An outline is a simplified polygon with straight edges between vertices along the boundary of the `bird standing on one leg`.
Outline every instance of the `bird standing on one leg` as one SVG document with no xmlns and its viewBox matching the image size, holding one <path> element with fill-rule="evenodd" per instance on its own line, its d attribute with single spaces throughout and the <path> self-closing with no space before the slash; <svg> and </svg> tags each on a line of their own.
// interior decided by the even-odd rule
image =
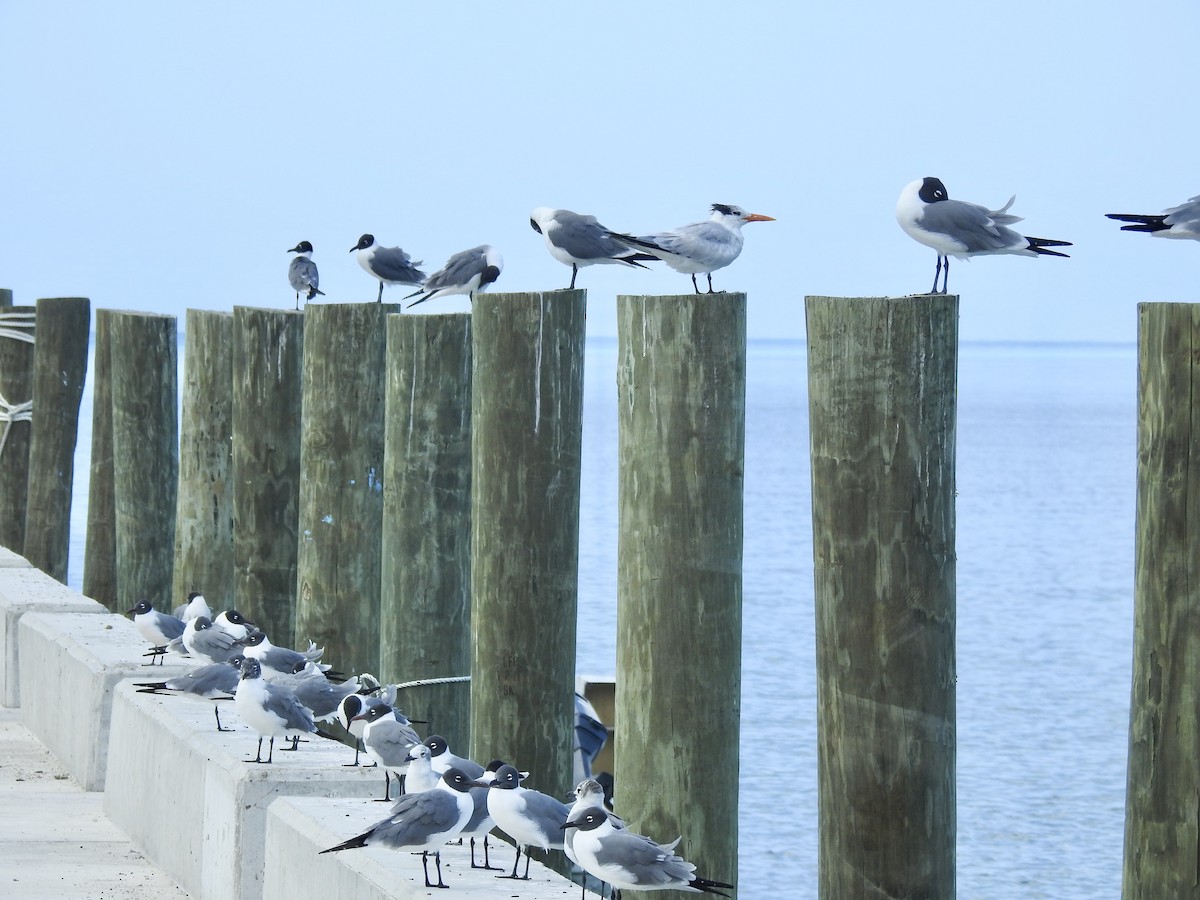
<svg viewBox="0 0 1200 900">
<path fill-rule="evenodd" d="M 313 247 L 309 241 L 302 241 L 296 246 L 287 252 L 298 254 L 290 262 L 288 272 L 289 283 L 296 293 L 296 309 L 299 310 L 299 297 L 301 293 L 306 293 L 306 300 L 311 301 L 315 295 L 325 295 L 318 289 L 319 277 L 316 265 L 311 258 Z"/>
</svg>

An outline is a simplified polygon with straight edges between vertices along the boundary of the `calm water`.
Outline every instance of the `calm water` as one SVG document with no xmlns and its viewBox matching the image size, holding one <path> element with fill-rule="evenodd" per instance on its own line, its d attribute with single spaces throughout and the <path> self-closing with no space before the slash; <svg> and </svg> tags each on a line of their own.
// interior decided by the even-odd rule
<svg viewBox="0 0 1200 900">
<path fill-rule="evenodd" d="M 966 344 L 960 353 L 958 441 L 958 897 L 963 898 L 1094 898 L 1119 896 L 1132 625 L 1136 356 L 1134 346 Z M 816 898 L 817 822 L 815 656 L 805 354 L 799 342 L 751 342 L 748 364 L 744 593 L 742 747 L 754 747 L 773 763 L 756 765 L 744 752 L 741 788 L 739 894 L 747 898 Z M 615 670 L 616 574 L 616 341 L 588 342 L 581 526 L 578 672 L 608 675 Z M 91 393 L 85 396 L 78 458 L 70 582 L 80 586 Z"/>
</svg>

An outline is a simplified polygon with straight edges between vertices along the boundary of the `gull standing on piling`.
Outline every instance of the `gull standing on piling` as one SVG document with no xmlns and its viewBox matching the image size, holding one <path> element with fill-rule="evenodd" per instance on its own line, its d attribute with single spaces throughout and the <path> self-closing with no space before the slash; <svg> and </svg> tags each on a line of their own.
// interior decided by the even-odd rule
<svg viewBox="0 0 1200 900">
<path fill-rule="evenodd" d="M 915 240 L 938 251 L 934 285 L 929 293 L 937 293 L 938 278 L 944 266 L 945 272 L 940 293 L 946 294 L 950 255 L 963 260 L 982 255 L 1013 254 L 1035 257 L 1041 255 L 1068 257 L 1048 247 L 1071 246 L 1070 242 L 1024 236 L 1006 227 L 1023 219 L 1007 212 L 1015 200 L 1015 195 L 1001 208 L 993 210 L 978 204 L 950 199 L 943 183 L 938 178 L 928 177 L 912 182 L 903 189 L 897 202 L 896 217 L 903 230 Z"/>
<path fill-rule="evenodd" d="M 622 891 L 680 890 L 730 896 L 717 888 L 732 889 L 734 885 L 695 876 L 695 865 L 676 855 L 674 851 L 680 839 L 666 845 L 661 845 L 649 838 L 615 826 L 606 810 L 594 807 L 566 821 L 565 828 L 579 831 L 573 839 L 573 850 L 579 865 L 588 873 L 613 887 L 615 897 Z"/>
<path fill-rule="evenodd" d="M 264 680 L 260 663 L 253 659 L 244 659 L 241 665 L 241 676 L 235 695 L 235 708 L 247 725 L 259 735 L 256 756 L 252 763 L 272 763 L 274 736 L 282 737 L 304 733 L 312 733 L 317 730 L 311 713 L 297 698 L 291 688 Z M 261 760 L 261 742 L 264 736 L 270 738 L 268 760 Z M 291 749 L 296 750 L 295 742 Z"/>
<path fill-rule="evenodd" d="M 446 296 L 466 295 L 473 301 L 475 293 L 486 289 L 498 279 L 503 266 L 502 256 L 493 246 L 484 244 L 452 255 L 443 267 L 427 277 L 421 289 L 402 298 L 406 300 L 419 295 L 424 295 L 408 306 L 411 307 L 424 302 Z"/>
<path fill-rule="evenodd" d="M 299 298 L 301 293 L 306 293 L 306 300 L 311 301 L 315 295 L 325 295 L 318 289 L 319 277 L 316 265 L 311 258 L 313 247 L 309 241 L 301 241 L 298 245 L 286 252 L 298 254 L 290 262 L 288 270 L 288 281 L 296 293 L 296 309 L 299 310 Z"/>
<path fill-rule="evenodd" d="M 181 637 L 185 626 L 182 620 L 174 616 L 154 610 L 150 601 L 142 600 L 126 614 L 132 616 L 134 624 L 145 639 L 151 642 L 152 648 L 150 665 L 154 664 L 154 657 L 158 657 L 160 665 L 169 644 Z"/>
<path fill-rule="evenodd" d="M 568 290 L 574 290 L 578 268 L 599 264 L 622 264 L 632 267 L 647 268 L 641 262 L 657 260 L 659 257 L 633 249 L 619 240 L 593 216 L 578 214 L 570 210 L 539 207 L 530 212 L 530 224 L 533 230 L 543 235 L 550 254 L 560 262 L 571 267 L 572 274 Z"/>
<path fill-rule="evenodd" d="M 521 787 L 519 772 L 512 765 L 503 765 L 497 770 L 495 780 L 491 782 L 488 797 L 489 813 L 498 827 L 512 838 L 517 847 L 512 873 L 504 878 L 528 880 L 529 862 L 528 846 L 535 846 L 547 851 L 551 849 L 563 850 L 565 837 L 564 826 L 570 809 L 559 800 L 541 792 Z M 523 876 L 517 876 L 517 867 L 523 849 L 526 856 L 526 864 Z"/>
<path fill-rule="evenodd" d="M 468 790 L 480 784 L 453 767 L 446 772 L 433 790 L 403 795 L 396 803 L 390 815 L 356 837 L 320 852 L 327 853 L 369 846 L 377 846 L 421 852 L 426 887 L 445 888 L 440 867 L 440 847 L 459 836 L 472 813 L 474 807 Z M 430 882 L 427 869 L 427 854 L 431 851 L 435 852 L 438 880 L 436 884 Z"/>
<path fill-rule="evenodd" d="M 712 204 L 712 214 L 709 219 L 688 224 L 672 230 L 641 236 L 609 232 L 614 239 L 634 248 L 639 248 L 659 258 L 676 271 L 691 275 L 694 289 L 697 294 L 701 293 L 696 281 L 696 274 L 706 274 L 708 282 L 708 293 L 714 293 L 711 277 L 713 272 L 729 265 L 738 258 L 743 248 L 744 240 L 741 229 L 745 223 L 761 221 L 775 221 L 773 217 L 746 211 L 737 205 Z"/>
<path fill-rule="evenodd" d="M 362 234 L 356 245 L 349 252 L 356 252 L 356 257 L 362 268 L 379 281 L 379 290 L 376 302 L 381 302 L 384 285 L 396 284 L 420 285 L 425 282 L 427 276 L 417 268 L 422 263 L 412 261 L 408 253 L 397 247 L 383 247 L 377 244 L 373 234 Z"/>
<path fill-rule="evenodd" d="M 1186 203 L 1165 210 L 1160 215 L 1134 214 L 1105 214 L 1108 218 L 1123 222 L 1132 223 L 1122 226 L 1121 231 L 1150 233 L 1152 236 L 1179 239 L 1200 240 L 1200 195 L 1190 198 Z"/>
</svg>

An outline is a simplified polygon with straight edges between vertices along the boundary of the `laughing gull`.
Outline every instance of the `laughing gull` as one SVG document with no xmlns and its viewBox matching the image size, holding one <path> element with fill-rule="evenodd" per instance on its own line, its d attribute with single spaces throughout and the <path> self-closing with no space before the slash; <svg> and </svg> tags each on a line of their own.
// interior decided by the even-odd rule
<svg viewBox="0 0 1200 900">
<path fill-rule="evenodd" d="M 478 779 L 484 772 L 484 767 L 472 760 L 457 755 L 451 752 L 445 738 L 439 735 L 432 735 L 424 741 L 431 751 L 431 765 L 434 772 L 440 774 L 446 771 L 451 767 L 455 767 L 467 773 L 469 777 Z"/>
<path fill-rule="evenodd" d="M 453 767 L 446 772 L 433 790 L 403 795 L 396 803 L 390 815 L 356 837 L 320 852 L 327 853 L 369 846 L 377 846 L 421 852 L 426 887 L 445 888 L 440 869 L 440 847 L 458 836 L 474 810 L 469 789 L 480 784 Z M 436 885 L 429 881 L 427 869 L 427 856 L 430 851 L 435 852 L 438 880 Z"/>
<path fill-rule="evenodd" d="M 230 633 L 216 626 L 207 616 L 202 615 L 187 621 L 180 639 L 189 655 L 215 663 L 222 663 L 243 656 L 242 648 Z"/>
<path fill-rule="evenodd" d="M 377 244 L 373 235 L 363 234 L 355 246 L 349 249 L 355 253 L 360 266 L 380 282 L 377 302 L 381 302 L 384 285 L 396 284 L 419 285 L 424 283 L 426 276 L 417 267 L 422 263 L 412 261 L 408 253 L 397 247 L 383 247 Z"/>
<path fill-rule="evenodd" d="M 289 262 L 288 275 L 289 284 L 296 293 L 296 309 L 299 310 L 299 297 L 301 293 L 306 293 L 306 300 L 311 301 L 315 295 L 325 295 L 318 289 L 319 275 L 316 264 L 310 259 L 314 248 L 309 241 L 301 241 L 298 245 L 286 252 L 298 254 Z"/>
<path fill-rule="evenodd" d="M 309 662 L 319 663 L 324 648 L 317 648 L 310 643 L 310 648 L 303 652 L 276 646 L 271 643 L 265 632 L 258 631 L 242 638 L 236 642 L 240 646 L 245 657 L 258 660 L 262 664 L 264 676 L 270 679 L 294 674 L 298 665 L 302 667 Z M 320 666 L 322 671 L 328 671 L 330 666 Z"/>
<path fill-rule="evenodd" d="M 582 815 L 585 811 L 595 808 L 607 808 L 605 790 L 599 781 L 589 778 L 581 781 L 567 798 L 574 801 L 568 813 L 568 821 Z M 565 829 L 563 852 L 571 862 L 582 869 L 574 852 L 573 844 L 577 829 Z M 626 823 L 619 817 L 609 811 L 610 818 L 615 828 L 626 829 Z M 587 879 L 588 874 L 585 870 L 582 883 L 584 899 L 586 897 Z M 603 896 L 603 890 L 598 892 Z"/>
<path fill-rule="evenodd" d="M 183 621 L 172 615 L 155 611 L 150 601 L 142 600 L 132 609 L 127 612 L 143 637 L 151 643 L 152 648 L 150 665 L 154 665 L 154 657 L 158 657 L 160 665 L 169 644 L 180 638 L 185 627 Z"/>
<path fill-rule="evenodd" d="M 262 676 L 262 669 L 258 660 L 245 659 L 241 666 L 241 677 L 235 695 L 235 708 L 247 725 L 259 735 L 255 763 L 272 763 L 274 737 L 316 732 L 316 728 L 311 712 L 298 700 L 290 687 L 268 682 Z M 268 760 L 261 760 L 261 742 L 264 736 L 270 738 Z"/>
<path fill-rule="evenodd" d="M 577 863 L 588 873 L 613 887 L 615 899 L 620 897 L 619 891 L 675 890 L 712 893 L 722 896 L 730 896 L 717 888 L 732 889 L 734 885 L 695 876 L 695 865 L 678 856 L 673 852 L 680 839 L 668 845 L 661 845 L 649 838 L 615 826 L 606 810 L 593 806 L 567 821 L 564 827 L 578 830 L 572 842 Z"/>
<path fill-rule="evenodd" d="M 475 293 L 484 290 L 497 281 L 503 266 L 502 257 L 496 248 L 485 244 L 452 255 L 443 267 L 427 277 L 421 289 L 402 298 L 406 300 L 419 295 L 423 295 L 408 307 L 441 297 L 464 294 L 473 301 Z"/>
<path fill-rule="evenodd" d="M 503 765 L 497 770 L 495 780 L 491 782 L 487 801 L 489 812 L 496 825 L 513 839 L 516 847 L 513 870 L 506 878 L 528 880 L 529 861 L 528 846 L 534 846 L 546 850 L 564 848 L 564 826 L 570 808 L 559 800 L 541 792 L 521 787 L 519 772 L 512 765 Z M 526 856 L 524 876 L 517 876 L 517 867 L 523 849 Z"/>
<path fill-rule="evenodd" d="M 230 661 L 204 666 L 182 675 L 160 682 L 135 684 L 139 693 L 188 696 L 215 701 L 233 700 L 240 677 L 240 658 Z M 223 728 L 219 716 L 219 704 L 214 702 L 213 707 L 218 732 L 226 732 L 235 730 Z"/>
<path fill-rule="evenodd" d="M 422 740 L 409 725 L 398 720 L 394 714 L 393 708 L 386 704 L 380 704 L 358 714 L 355 718 L 364 720 L 365 725 L 362 736 L 365 753 L 385 772 L 385 797 L 380 799 L 385 802 L 390 802 L 390 773 L 395 772 L 398 782 L 407 770 L 409 751 Z"/>
<path fill-rule="evenodd" d="M 1142 232 L 1158 237 L 1200 240 L 1200 196 L 1191 197 L 1186 203 L 1165 210 L 1159 215 L 1125 214 L 1105 214 L 1108 218 L 1123 222 L 1132 223 L 1122 226 L 1121 231 Z"/>
<path fill-rule="evenodd" d="M 430 752 L 428 746 L 423 743 L 417 743 L 409 749 L 407 757 L 408 764 L 405 777 L 405 785 L 406 791 L 416 793 L 429 790 L 436 786 L 440 776 L 432 770 L 430 763 Z"/>
<path fill-rule="evenodd" d="M 729 265 L 736 260 L 742 251 L 744 240 L 741 230 L 745 223 L 760 221 L 774 221 L 774 217 L 748 212 L 738 206 L 726 204 L 713 204 L 711 218 L 667 231 L 641 236 L 609 232 L 615 239 L 634 248 L 639 248 L 661 259 L 675 271 L 690 274 L 696 294 L 700 294 L 695 275 L 707 274 L 709 293 L 714 293 L 711 278 L 713 272 Z"/>
<path fill-rule="evenodd" d="M 356 693 L 360 686 L 360 680 L 356 675 L 339 684 L 331 681 L 311 662 L 306 662 L 294 671 L 293 678 L 282 681 L 290 687 L 297 698 L 312 714 L 315 722 L 330 722 L 337 719 L 342 702 L 347 697 Z"/>
<path fill-rule="evenodd" d="M 1001 208 L 993 210 L 978 204 L 950 199 L 943 183 L 937 178 L 927 177 L 912 182 L 903 189 L 897 202 L 896 217 L 903 230 L 916 241 L 934 249 L 938 253 L 934 284 L 930 293 L 937 293 L 938 276 L 945 267 L 941 293 L 946 293 L 950 255 L 963 260 L 982 255 L 1013 254 L 1035 257 L 1041 255 L 1067 257 L 1067 254 L 1047 248 L 1072 245 L 1068 242 L 1024 236 L 1005 226 L 1020 222 L 1023 218 L 1007 213 L 1015 200 L 1015 195 Z"/>
<path fill-rule="evenodd" d="M 547 248 L 554 259 L 571 267 L 572 273 L 568 290 L 574 289 L 578 268 L 599 264 L 622 264 L 632 267 L 647 268 L 641 262 L 657 260 L 657 256 L 635 250 L 613 237 L 611 232 L 590 215 L 581 215 L 569 210 L 538 207 L 530 213 L 530 226 L 544 237 Z"/>
<path fill-rule="evenodd" d="M 359 715 L 370 710 L 373 706 L 387 704 L 386 700 L 376 697 L 360 694 L 351 694 L 343 699 L 339 706 L 337 719 L 343 727 L 355 740 L 355 761 L 345 766 L 358 766 L 362 736 L 366 725 L 365 716 Z"/>
<path fill-rule="evenodd" d="M 223 612 L 213 619 L 214 625 L 229 633 L 236 639 L 241 639 L 258 630 L 254 623 L 249 621 L 245 616 L 235 609 L 230 609 Z"/>
<path fill-rule="evenodd" d="M 212 619 L 213 613 L 202 593 L 194 591 L 188 594 L 188 602 L 179 606 L 173 611 L 173 615 L 182 620 L 185 624 L 192 619 L 202 615 Z"/>
</svg>

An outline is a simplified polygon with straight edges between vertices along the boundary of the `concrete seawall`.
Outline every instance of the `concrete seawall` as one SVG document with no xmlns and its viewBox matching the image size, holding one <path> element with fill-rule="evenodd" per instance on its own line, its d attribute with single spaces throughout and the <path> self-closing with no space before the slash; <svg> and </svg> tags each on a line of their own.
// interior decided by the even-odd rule
<svg viewBox="0 0 1200 900">
<path fill-rule="evenodd" d="M 210 701 L 138 693 L 135 682 L 163 680 L 197 663 L 169 656 L 167 666 L 146 666 L 142 656 L 147 646 L 131 622 L 49 578 L 17 555 L 0 549 L 0 645 L 4 706 L 20 706 L 21 721 L 87 791 L 103 791 L 103 813 L 145 857 L 193 898 L 228 900 L 314 896 L 367 898 L 428 896 L 419 860 L 408 853 L 369 849 L 319 856 L 318 851 L 354 835 L 385 815 L 390 807 L 370 800 L 381 792 L 381 776 L 376 770 L 348 766 L 353 751 L 339 742 L 312 734 L 294 754 L 276 749 L 272 765 L 250 763 L 258 736 L 240 721 L 231 703 L 224 703 L 222 723 L 232 731 L 217 733 Z M 575 894 L 579 887 L 534 861 L 529 882 L 496 878 L 496 873 L 470 870 L 468 848 L 448 847 L 443 853 L 443 872 L 452 889 L 465 896 L 546 900 Z M 512 848 L 494 837 L 493 863 L 511 858 Z M 89 895 L 62 893 L 61 898 Z"/>
</svg>

